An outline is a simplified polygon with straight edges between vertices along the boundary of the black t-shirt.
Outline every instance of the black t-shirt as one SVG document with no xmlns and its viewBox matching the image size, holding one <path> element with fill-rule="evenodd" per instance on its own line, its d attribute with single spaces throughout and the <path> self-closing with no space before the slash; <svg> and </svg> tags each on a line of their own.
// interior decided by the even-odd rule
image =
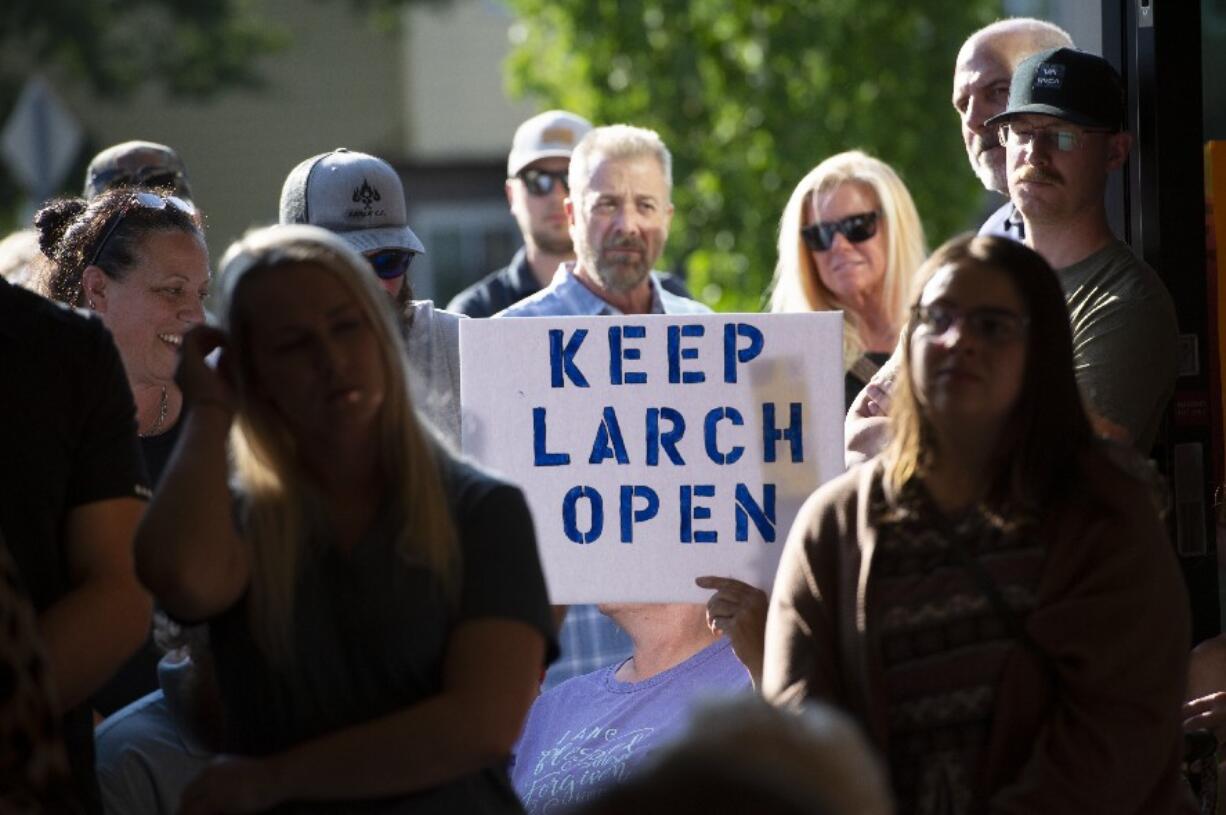
<svg viewBox="0 0 1226 815">
<path fill-rule="evenodd" d="M 135 408 L 121 361 L 109 334 L 98 319 L 92 319 L 0 280 L 0 378 L 4 382 L 0 406 L 0 526 L 37 612 L 41 614 L 71 589 L 61 533 L 67 516 L 76 507 L 103 500 L 149 495 L 137 444 Z M 82 705 L 65 715 L 64 734 L 74 773 L 85 797 L 98 801 L 93 774 L 92 720 L 88 706 Z"/>
<path fill-rule="evenodd" d="M 304 547 L 308 557 L 299 574 L 293 618 L 293 669 L 285 672 L 273 668 L 254 641 L 249 625 L 246 598 L 211 622 L 210 638 L 227 719 L 227 750 L 258 755 L 280 751 L 304 740 L 392 713 L 441 692 L 445 649 L 452 630 L 465 620 L 499 618 L 524 621 L 541 631 L 549 643 L 549 661 L 556 654 L 550 610 L 537 554 L 532 520 L 521 492 L 463 463 L 448 460 L 440 453 L 461 547 L 461 582 L 457 608 L 448 607 L 434 577 L 423 568 L 410 566 L 395 549 L 381 522 L 347 554 L 323 540 Z M 519 803 L 502 768 L 488 768 L 436 788 L 394 800 L 292 807 L 292 812 L 467 813 L 521 812 Z"/>
</svg>

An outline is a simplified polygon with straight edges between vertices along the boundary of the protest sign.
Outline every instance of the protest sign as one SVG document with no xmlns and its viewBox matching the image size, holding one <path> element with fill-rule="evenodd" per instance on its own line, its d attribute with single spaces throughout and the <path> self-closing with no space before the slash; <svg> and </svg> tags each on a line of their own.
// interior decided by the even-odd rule
<svg viewBox="0 0 1226 815">
<path fill-rule="evenodd" d="M 693 586 L 695 576 L 710 574 L 735 577 L 769 590 L 782 546 L 801 503 L 819 484 L 842 471 L 843 374 L 841 313 L 519 318 L 460 322 L 463 451 L 524 489 L 534 517 L 542 561 L 551 597 L 557 603 L 705 601 L 711 592 Z"/>
</svg>

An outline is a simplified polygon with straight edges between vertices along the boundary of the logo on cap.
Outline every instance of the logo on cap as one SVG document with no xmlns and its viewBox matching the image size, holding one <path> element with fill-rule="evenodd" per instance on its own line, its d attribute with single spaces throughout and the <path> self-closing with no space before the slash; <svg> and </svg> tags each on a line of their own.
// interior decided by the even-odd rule
<svg viewBox="0 0 1226 815">
<path fill-rule="evenodd" d="M 1066 66 L 1059 64 L 1048 63 L 1039 65 L 1036 71 L 1033 86 L 1036 90 L 1043 88 L 1057 90 L 1061 88 Z"/>
<path fill-rule="evenodd" d="M 558 143 L 573 146 L 575 141 L 574 134 L 572 130 L 565 128 L 556 127 L 546 129 L 542 134 L 541 141 L 548 143 Z"/>
<path fill-rule="evenodd" d="M 350 217 L 360 217 L 384 214 L 382 210 L 377 211 L 373 210 L 373 203 L 381 200 L 380 193 L 363 178 L 362 184 L 353 190 L 352 199 L 354 203 L 360 203 L 364 205 L 364 210 L 351 209 L 346 214 Z"/>
</svg>

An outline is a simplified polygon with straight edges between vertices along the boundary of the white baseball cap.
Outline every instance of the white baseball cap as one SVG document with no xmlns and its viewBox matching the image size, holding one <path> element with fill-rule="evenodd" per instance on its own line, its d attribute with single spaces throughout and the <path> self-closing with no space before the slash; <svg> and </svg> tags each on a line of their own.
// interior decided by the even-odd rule
<svg viewBox="0 0 1226 815">
<path fill-rule="evenodd" d="M 583 136 L 592 129 L 592 124 L 580 116 L 561 110 L 550 110 L 533 117 L 521 124 L 514 136 L 507 167 L 508 177 L 514 177 L 529 164 L 544 158 L 563 157 L 568 159 Z"/>
</svg>

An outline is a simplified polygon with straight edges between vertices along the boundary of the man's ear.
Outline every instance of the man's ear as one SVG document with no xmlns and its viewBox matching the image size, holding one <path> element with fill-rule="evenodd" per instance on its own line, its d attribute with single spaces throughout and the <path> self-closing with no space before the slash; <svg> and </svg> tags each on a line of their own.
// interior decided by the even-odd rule
<svg viewBox="0 0 1226 815">
<path fill-rule="evenodd" d="M 574 203 L 572 198 L 568 196 L 564 200 L 564 208 L 569 226 L 573 227 L 575 225 L 574 208 Z"/>
<path fill-rule="evenodd" d="M 1107 138 L 1107 171 L 1111 172 L 1122 167 L 1131 151 L 1132 143 L 1132 134 L 1126 131 L 1122 131 L 1118 133 L 1109 134 Z"/>
<path fill-rule="evenodd" d="M 83 271 L 81 280 L 82 298 L 83 302 L 78 304 L 86 307 L 101 314 L 106 313 L 107 307 L 107 286 L 109 279 L 105 272 L 99 267 L 95 265 L 89 265 Z"/>
<path fill-rule="evenodd" d="M 513 208 L 514 204 L 513 191 L 513 183 L 512 179 L 508 179 L 504 185 L 504 189 L 508 205 L 508 206 Z"/>
</svg>

